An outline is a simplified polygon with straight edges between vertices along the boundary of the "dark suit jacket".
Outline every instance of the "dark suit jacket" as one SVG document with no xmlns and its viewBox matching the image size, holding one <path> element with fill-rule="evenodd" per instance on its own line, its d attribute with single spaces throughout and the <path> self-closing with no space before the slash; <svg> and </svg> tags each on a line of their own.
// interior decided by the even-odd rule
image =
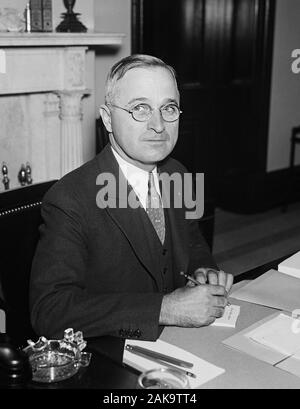
<svg viewBox="0 0 300 409">
<path fill-rule="evenodd" d="M 44 199 L 42 206 L 43 225 L 40 230 L 41 235 L 33 263 L 30 288 L 30 302 L 32 325 L 38 335 L 61 338 L 65 329 L 71 327 L 76 331 L 81 329 L 85 337 L 108 335 L 154 340 L 160 335 L 159 317 L 163 295 L 161 274 L 152 242 L 144 230 L 145 223 L 151 223 L 143 208 L 99 208 L 96 203 L 97 194 L 102 186 L 96 185 L 97 176 L 105 172 L 118 176 L 119 168 L 109 144 L 97 157 L 64 177 L 49 190 Z M 164 209 L 168 214 L 173 247 L 173 263 L 175 288 L 185 285 L 185 279 L 179 275 L 180 270 L 191 272 L 197 267 L 216 267 L 208 248 L 199 231 L 197 221 L 185 220 L 183 208 Z M 159 168 L 159 172 L 185 172 L 185 168 L 174 159 L 166 159 Z"/>
</svg>

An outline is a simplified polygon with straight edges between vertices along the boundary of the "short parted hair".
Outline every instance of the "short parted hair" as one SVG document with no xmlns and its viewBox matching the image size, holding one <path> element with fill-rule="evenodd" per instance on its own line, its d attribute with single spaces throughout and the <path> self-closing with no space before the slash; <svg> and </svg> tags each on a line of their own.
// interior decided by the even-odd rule
<svg viewBox="0 0 300 409">
<path fill-rule="evenodd" d="M 146 68 L 161 67 L 166 69 L 170 72 L 174 79 L 177 86 L 176 72 L 172 66 L 166 64 L 163 60 L 156 57 L 148 55 L 142 54 L 135 54 L 126 57 L 114 64 L 109 73 L 107 77 L 105 89 L 105 103 L 112 103 L 113 101 L 116 85 L 117 82 L 130 70 L 134 68 Z"/>
</svg>

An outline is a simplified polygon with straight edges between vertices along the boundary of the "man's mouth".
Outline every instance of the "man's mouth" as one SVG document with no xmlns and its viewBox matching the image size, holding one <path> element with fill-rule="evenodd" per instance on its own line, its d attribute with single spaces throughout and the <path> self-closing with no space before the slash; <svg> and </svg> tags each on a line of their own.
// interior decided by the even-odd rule
<svg viewBox="0 0 300 409">
<path fill-rule="evenodd" d="M 146 142 L 165 142 L 168 140 L 164 139 L 150 139 L 146 140 Z"/>
</svg>

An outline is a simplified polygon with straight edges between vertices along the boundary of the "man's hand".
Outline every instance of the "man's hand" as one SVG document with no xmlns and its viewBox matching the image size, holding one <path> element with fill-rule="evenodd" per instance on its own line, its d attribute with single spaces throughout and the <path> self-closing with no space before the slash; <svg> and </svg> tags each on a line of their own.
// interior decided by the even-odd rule
<svg viewBox="0 0 300 409">
<path fill-rule="evenodd" d="M 225 306 L 227 305 L 227 298 L 224 286 L 216 285 L 210 285 L 206 284 L 192 287 L 187 286 L 177 289 L 171 293 L 164 296 L 163 298 L 159 321 L 160 325 L 174 325 L 182 327 L 199 327 L 210 324 L 223 315 Z"/>
<path fill-rule="evenodd" d="M 233 275 L 225 272 L 221 270 L 219 271 L 209 268 L 198 268 L 194 273 L 194 278 L 201 284 L 206 284 L 223 286 L 224 287 L 227 294 L 228 294 L 232 286 L 233 282 Z"/>
</svg>

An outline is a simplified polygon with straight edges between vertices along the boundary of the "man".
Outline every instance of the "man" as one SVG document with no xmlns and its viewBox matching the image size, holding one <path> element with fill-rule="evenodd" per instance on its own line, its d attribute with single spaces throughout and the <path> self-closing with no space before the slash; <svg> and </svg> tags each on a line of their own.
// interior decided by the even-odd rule
<svg viewBox="0 0 300 409">
<path fill-rule="evenodd" d="M 179 115 L 179 95 L 174 70 L 159 59 L 144 55 L 128 56 L 113 66 L 107 79 L 105 105 L 101 106 L 100 113 L 109 135 L 109 143 L 97 157 L 64 177 L 54 185 L 44 198 L 42 212 L 44 223 L 41 228 L 41 236 L 33 264 L 31 280 L 31 314 L 33 327 L 38 334 L 60 338 L 67 327 L 83 331 L 85 337 L 107 335 L 148 340 L 156 340 L 165 324 L 186 327 L 198 327 L 209 324 L 222 315 L 232 283 L 232 275 L 209 270 L 217 267 L 198 229 L 196 220 L 186 219 L 185 207 L 175 208 L 171 199 L 170 206 L 163 206 L 163 187 L 159 182 L 159 174 L 185 174 L 186 168 L 168 156 L 177 142 Z M 126 195 L 134 197 L 139 206 L 124 206 L 124 183 Z M 181 271 L 192 275 L 202 285 L 195 285 L 180 275 Z M 111 175 L 116 182 L 113 190 L 106 184 Z"/>
</svg>

